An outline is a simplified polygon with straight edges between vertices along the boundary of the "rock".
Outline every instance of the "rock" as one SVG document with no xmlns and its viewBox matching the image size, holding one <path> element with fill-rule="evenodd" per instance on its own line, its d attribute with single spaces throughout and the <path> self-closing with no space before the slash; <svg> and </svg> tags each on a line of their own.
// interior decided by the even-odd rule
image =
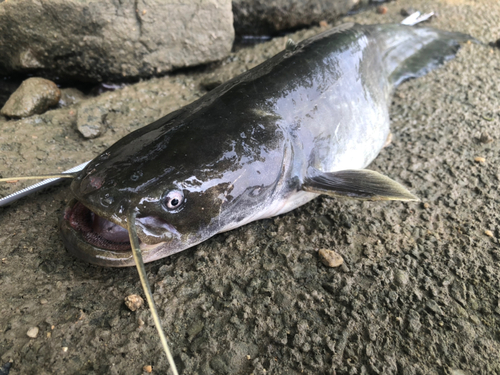
<svg viewBox="0 0 500 375">
<path fill-rule="evenodd" d="M 142 307 L 144 303 L 144 301 L 141 296 L 133 294 L 128 296 L 124 299 L 125 304 L 131 311 L 135 311 Z"/>
<path fill-rule="evenodd" d="M 10 117 L 18 118 L 27 117 L 37 114 L 41 114 L 45 112 L 51 107 L 57 105 L 61 96 L 61 92 L 54 82 L 41 78 L 29 78 L 23 82 L 20 86 L 10 97 L 0 111 L 0 114 Z"/>
<path fill-rule="evenodd" d="M 59 106 L 64 107 L 79 103 L 81 101 L 85 99 L 87 97 L 82 92 L 77 89 L 73 88 L 66 88 L 60 90 L 61 92 L 61 96 L 59 102 Z"/>
<path fill-rule="evenodd" d="M 335 268 L 333 267 L 338 267 L 342 265 L 343 264 L 343 260 L 342 256 L 334 251 L 326 249 L 320 249 L 318 253 L 320 259 L 325 266 Z"/>
<path fill-rule="evenodd" d="M 484 164 L 486 161 L 486 159 L 485 158 L 480 156 L 476 156 L 475 158 L 474 156 L 474 160 L 475 162 Z"/>
<path fill-rule="evenodd" d="M 168 1 L 154 0 L 143 2 L 128 0 L 117 2 L 110 0 L 91 0 L 87 1 L 67 0 L 56 0 L 45 2 L 26 0 L 0 3 L 0 69 L 4 74 L 37 72 L 41 75 L 90 81 L 98 81 L 128 78 L 147 77 L 177 68 L 201 64 L 218 60 L 229 54 L 234 37 L 233 20 L 230 0 L 183 1 L 179 0 Z"/>
<path fill-rule="evenodd" d="M 479 138 L 479 141 L 484 144 L 487 144 L 493 142 L 493 138 L 488 134 L 489 133 L 483 132 Z"/>
<path fill-rule="evenodd" d="M 399 286 L 403 287 L 404 286 L 408 283 L 409 279 L 409 276 L 407 272 L 402 270 L 397 269 L 394 273 L 394 277 L 395 283 Z"/>
<path fill-rule="evenodd" d="M 37 327 L 31 327 L 27 332 L 27 336 L 34 339 L 35 338 L 37 337 L 39 332 L 39 328 Z"/>
<path fill-rule="evenodd" d="M 331 0 L 327 1 L 313 0 L 233 0 L 234 25 L 236 33 L 242 35 L 263 35 L 274 34 L 279 31 L 296 28 L 313 24 L 317 24 L 322 21 L 330 21 L 338 18 L 346 13 L 359 3 L 359 0 Z"/>
<path fill-rule="evenodd" d="M 78 131 L 82 134 L 84 138 L 88 138 L 92 139 L 98 137 L 104 133 L 106 129 L 105 122 L 105 117 L 108 112 L 104 108 L 95 105 L 94 101 L 89 102 L 77 109 L 77 127 Z"/>
</svg>

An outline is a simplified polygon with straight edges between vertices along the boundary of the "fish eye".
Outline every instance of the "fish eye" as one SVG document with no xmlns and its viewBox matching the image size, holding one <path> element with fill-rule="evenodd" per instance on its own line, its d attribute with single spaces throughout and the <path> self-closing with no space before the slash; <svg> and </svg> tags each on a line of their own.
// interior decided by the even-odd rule
<svg viewBox="0 0 500 375">
<path fill-rule="evenodd" d="M 164 198 L 164 206 L 169 210 L 174 210 L 179 209 L 184 201 L 184 196 L 182 192 L 178 190 L 174 190 L 169 192 L 168 192 Z"/>
</svg>

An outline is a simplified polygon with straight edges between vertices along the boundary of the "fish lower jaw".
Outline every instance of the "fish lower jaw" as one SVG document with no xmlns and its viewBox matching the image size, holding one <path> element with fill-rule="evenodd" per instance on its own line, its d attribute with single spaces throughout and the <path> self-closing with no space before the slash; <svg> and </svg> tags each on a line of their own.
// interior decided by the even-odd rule
<svg viewBox="0 0 500 375">
<path fill-rule="evenodd" d="M 131 250 L 119 251 L 115 251 L 97 247 L 86 241 L 82 234 L 70 226 L 67 220 L 62 218 L 59 223 L 63 241 L 66 248 L 71 255 L 85 262 L 104 267 L 126 267 L 135 266 L 135 262 Z M 150 245 L 141 243 L 140 246 L 144 262 L 146 263 L 154 260 L 159 257 L 153 258 L 156 249 L 164 244 Z"/>
</svg>

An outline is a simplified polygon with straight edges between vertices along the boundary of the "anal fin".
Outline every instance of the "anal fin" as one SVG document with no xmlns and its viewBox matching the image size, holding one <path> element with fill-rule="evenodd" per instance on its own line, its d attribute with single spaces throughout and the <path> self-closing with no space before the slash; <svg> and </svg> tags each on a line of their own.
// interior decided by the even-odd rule
<svg viewBox="0 0 500 375">
<path fill-rule="evenodd" d="M 314 193 L 340 197 L 346 197 L 365 200 L 389 200 L 412 201 L 419 201 L 419 199 L 407 190 L 404 186 L 388 177 L 374 171 L 365 169 L 357 170 L 345 170 L 327 173 L 316 170 L 311 168 L 302 186 L 303 190 Z"/>
</svg>

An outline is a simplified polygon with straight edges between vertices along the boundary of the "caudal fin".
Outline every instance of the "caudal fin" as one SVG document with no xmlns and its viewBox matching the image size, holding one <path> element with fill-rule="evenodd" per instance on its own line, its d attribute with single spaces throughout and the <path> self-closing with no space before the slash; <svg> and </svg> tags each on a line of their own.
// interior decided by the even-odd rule
<svg viewBox="0 0 500 375">
<path fill-rule="evenodd" d="M 426 27 L 416 27 L 400 25 L 381 25 L 380 33 L 381 37 L 380 42 L 385 44 L 383 60 L 388 72 L 390 82 L 395 86 L 408 79 L 422 76 L 448 60 L 454 58 L 462 43 L 470 40 L 475 41 L 471 36 L 457 32 L 448 32 Z"/>
</svg>

